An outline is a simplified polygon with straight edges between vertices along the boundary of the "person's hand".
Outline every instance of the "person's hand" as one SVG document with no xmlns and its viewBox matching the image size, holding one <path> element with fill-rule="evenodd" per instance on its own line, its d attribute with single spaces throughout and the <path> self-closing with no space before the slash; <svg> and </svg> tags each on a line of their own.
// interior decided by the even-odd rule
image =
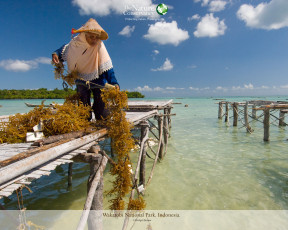
<svg viewBox="0 0 288 230">
<path fill-rule="evenodd" d="M 52 53 L 52 62 L 56 64 L 59 64 L 59 59 L 58 55 L 54 53 L 53 55 Z"/>
<path fill-rule="evenodd" d="M 114 84 L 115 88 L 118 88 L 116 89 L 120 90 L 119 85 L 115 84 L 115 86 Z"/>
</svg>

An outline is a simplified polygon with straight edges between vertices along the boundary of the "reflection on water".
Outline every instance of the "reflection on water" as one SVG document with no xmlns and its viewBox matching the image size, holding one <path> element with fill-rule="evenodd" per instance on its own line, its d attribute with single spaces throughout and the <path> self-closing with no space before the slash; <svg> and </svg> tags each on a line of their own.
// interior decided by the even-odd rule
<svg viewBox="0 0 288 230">
<path fill-rule="evenodd" d="M 218 120 L 218 106 L 213 99 L 175 99 L 174 101 L 183 103 L 174 105 L 173 113 L 178 114 L 172 118 L 171 136 L 166 157 L 155 169 L 152 181 L 145 194 L 148 210 L 175 210 L 260 210 L 264 209 L 277 210 L 288 209 L 288 176 L 287 139 L 286 128 L 280 128 L 271 125 L 270 132 L 271 142 L 263 143 L 263 124 L 253 121 L 251 125 L 254 130 L 253 134 L 247 134 L 240 121 L 237 127 L 232 127 L 232 118 L 229 125 Z M 50 176 L 45 176 L 35 181 L 29 186 L 33 190 L 32 194 L 26 191 L 24 195 L 24 205 L 29 209 L 57 210 L 82 209 L 86 198 L 86 185 L 89 172 L 89 165 L 82 163 L 73 163 L 73 184 L 72 188 L 67 188 L 67 177 L 68 165 L 59 166 Z M 13 109 L 8 113 L 23 112 L 27 111 L 23 101 L 19 100 L 8 101 Z M 17 209 L 17 200 L 15 195 L 0 201 L 8 209 Z M 108 188 L 112 179 L 106 169 L 105 187 Z M 148 167 L 152 165 L 152 160 L 147 157 Z M 106 210 L 109 205 L 106 197 L 104 205 Z M 2 101 L 0 111 L 7 105 Z M 136 153 L 132 154 L 132 158 L 136 161 Z M 36 104 L 37 102 L 31 100 L 27 102 Z M 245 100 L 237 97 L 238 101 Z M 183 107 L 186 103 L 189 107 Z M 276 100 L 286 100 L 277 98 Z"/>
</svg>

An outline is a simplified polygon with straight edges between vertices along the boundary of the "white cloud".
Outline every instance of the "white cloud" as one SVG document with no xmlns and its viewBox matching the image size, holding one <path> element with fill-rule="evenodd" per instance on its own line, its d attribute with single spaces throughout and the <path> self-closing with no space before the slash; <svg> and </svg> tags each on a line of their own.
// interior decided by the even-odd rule
<svg viewBox="0 0 288 230">
<path fill-rule="evenodd" d="M 189 89 L 195 91 L 199 91 L 199 88 L 191 87 L 189 87 Z"/>
<path fill-rule="evenodd" d="M 51 64 L 51 58 L 43 57 L 38 57 L 40 58 L 36 58 L 35 61 L 42 64 Z"/>
<path fill-rule="evenodd" d="M 270 30 L 273 29 L 279 29 L 288 26 L 288 0 L 272 0 L 268 3 L 260 3 L 255 7 L 249 4 L 245 4 L 241 5 L 241 6 L 237 12 L 237 15 L 239 19 L 244 21 L 248 27 L 255 28 Z"/>
<path fill-rule="evenodd" d="M 247 89 L 254 89 L 254 87 L 250 82 L 248 85 L 244 84 L 244 88 Z"/>
<path fill-rule="evenodd" d="M 143 0 L 139 1 L 131 0 L 121 0 L 123 1 L 113 0 L 72 0 L 72 4 L 79 7 L 79 13 L 82 15 L 88 15 L 105 16 L 109 15 L 113 13 L 128 16 L 133 16 L 137 17 L 139 16 L 143 17 L 144 16 L 150 18 L 158 18 L 159 16 L 155 10 L 157 5 L 153 4 L 151 0 Z"/>
<path fill-rule="evenodd" d="M 156 56 L 157 55 L 160 53 L 158 50 L 153 50 L 153 52 Z"/>
<path fill-rule="evenodd" d="M 186 88 L 181 88 L 171 87 L 167 87 L 164 89 L 169 90 L 184 90 Z"/>
<path fill-rule="evenodd" d="M 213 12 L 217 12 L 222 11 L 224 10 L 226 5 L 228 2 L 228 0 L 194 0 L 195 3 L 202 2 L 201 5 L 201 6 L 206 7 L 208 7 L 208 11 Z"/>
<path fill-rule="evenodd" d="M 199 20 L 201 17 L 197 14 L 196 14 L 192 16 L 187 18 L 188 21 L 197 20 Z"/>
<path fill-rule="evenodd" d="M 169 59 L 167 57 L 166 59 L 162 66 L 159 67 L 155 69 L 150 69 L 153 71 L 169 71 L 173 69 L 173 65 Z"/>
<path fill-rule="evenodd" d="M 144 35 L 144 37 L 152 42 L 155 42 L 161 45 L 171 44 L 177 46 L 178 46 L 180 42 L 187 40 L 189 37 L 188 31 L 183 30 L 179 28 L 176 21 L 173 21 L 170 23 L 163 21 L 161 22 L 157 22 L 149 27 L 147 34 Z"/>
<path fill-rule="evenodd" d="M 0 61 L 0 67 L 1 67 L 8 71 L 20 72 L 24 72 L 28 71 L 32 69 L 38 68 L 38 65 L 39 63 L 44 64 L 51 64 L 51 59 L 46 57 L 40 57 L 33 60 L 20 60 L 16 59 L 16 60 L 9 59 Z"/>
<path fill-rule="evenodd" d="M 224 10 L 227 3 L 226 1 L 220 0 L 213 0 L 215 1 L 211 1 L 209 4 L 209 11 L 212 12 L 217 12 L 222 11 Z"/>
<path fill-rule="evenodd" d="M 288 85 L 282 85 L 284 86 L 280 86 L 280 88 L 288 89 Z"/>
<path fill-rule="evenodd" d="M 126 36 L 126 37 L 130 37 L 133 32 L 134 32 L 135 28 L 135 26 L 130 26 L 128 25 L 124 27 L 119 33 L 119 35 Z"/>
<path fill-rule="evenodd" d="M 139 87 L 135 88 L 135 91 L 146 92 L 158 91 L 162 91 L 163 89 L 160 87 L 158 87 L 152 88 L 146 85 L 143 87 L 137 86 Z"/>
<path fill-rule="evenodd" d="M 223 20 L 220 21 L 218 17 L 214 17 L 213 13 L 211 13 L 205 15 L 198 24 L 197 27 L 196 31 L 194 32 L 194 36 L 197 37 L 216 37 L 222 35 L 224 35 L 227 28 Z"/>
</svg>

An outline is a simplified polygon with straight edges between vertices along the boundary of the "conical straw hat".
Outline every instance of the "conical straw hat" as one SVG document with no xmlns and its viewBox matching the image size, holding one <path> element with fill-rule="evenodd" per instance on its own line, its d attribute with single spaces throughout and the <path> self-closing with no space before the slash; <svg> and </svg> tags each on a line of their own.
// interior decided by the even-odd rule
<svg viewBox="0 0 288 230">
<path fill-rule="evenodd" d="M 96 33 L 99 37 L 102 40 L 106 40 L 108 39 L 108 35 L 103 29 L 97 22 L 95 19 L 91 18 L 84 24 L 84 25 L 77 30 L 76 29 L 72 29 L 71 33 L 73 34 L 78 33 L 85 32 L 89 32 Z"/>
</svg>

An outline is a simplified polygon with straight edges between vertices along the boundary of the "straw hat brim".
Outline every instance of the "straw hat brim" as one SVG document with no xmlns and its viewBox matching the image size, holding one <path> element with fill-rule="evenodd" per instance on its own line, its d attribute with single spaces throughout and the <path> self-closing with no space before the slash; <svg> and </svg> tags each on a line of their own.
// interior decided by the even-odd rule
<svg viewBox="0 0 288 230">
<path fill-rule="evenodd" d="M 99 39 L 103 40 L 107 40 L 108 39 L 108 35 L 104 30 L 96 29 L 90 30 L 92 29 L 84 29 L 80 30 L 82 29 L 76 30 L 77 29 L 72 29 L 71 33 L 74 34 L 83 32 L 87 32 L 94 33 L 98 35 Z"/>
</svg>

